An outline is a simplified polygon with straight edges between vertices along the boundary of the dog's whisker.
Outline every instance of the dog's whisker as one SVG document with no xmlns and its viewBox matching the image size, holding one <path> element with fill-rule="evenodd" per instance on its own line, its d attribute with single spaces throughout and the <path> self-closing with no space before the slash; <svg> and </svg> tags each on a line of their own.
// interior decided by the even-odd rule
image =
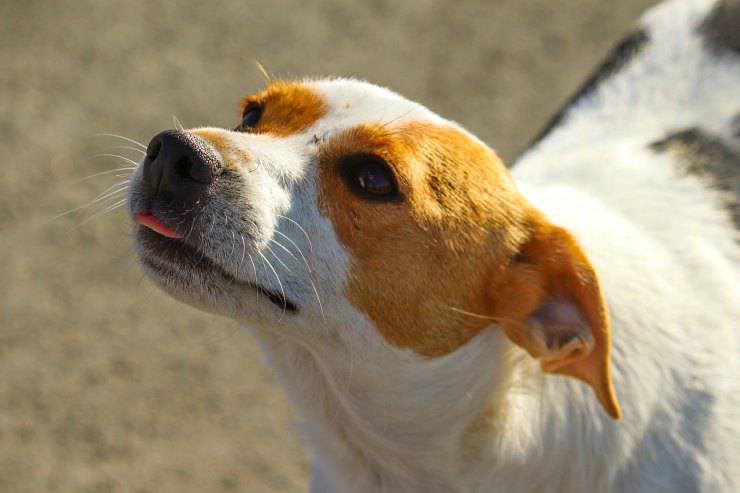
<svg viewBox="0 0 740 493">
<path fill-rule="evenodd" d="M 124 190 L 128 188 L 129 184 L 129 179 L 125 180 L 122 180 L 111 185 L 100 193 L 99 195 L 95 197 L 91 203 L 93 203 L 97 200 L 107 195 L 108 193 L 117 188 L 120 190 Z"/>
<path fill-rule="evenodd" d="M 187 242 L 190 238 L 194 229 L 195 225 L 198 221 L 200 218 L 202 211 L 203 210 L 199 210 L 195 215 L 191 222 L 191 225 L 188 231 L 184 237 L 183 236 L 183 241 Z"/>
<path fill-rule="evenodd" d="M 113 198 L 125 191 L 129 187 L 126 184 L 125 186 L 107 193 L 103 193 L 91 201 L 87 203 L 82 205 L 66 211 L 59 214 L 53 218 L 55 220 L 78 211 L 85 209 L 107 199 Z M 115 186 L 119 186 L 122 184 L 114 185 Z"/>
<path fill-rule="evenodd" d="M 212 235 L 214 226 L 216 223 L 216 215 L 213 211 L 210 215 L 211 220 L 207 222 L 208 226 L 207 234 L 205 231 L 201 231 L 199 240 L 200 244 L 209 244 L 209 239 L 213 237 Z M 199 249 L 200 261 L 206 258 L 205 249 Z"/>
<path fill-rule="evenodd" d="M 109 192 L 104 195 L 97 198 L 92 202 L 83 207 L 84 208 L 110 198 L 119 197 L 124 194 L 128 187 L 125 185 Z"/>
<path fill-rule="evenodd" d="M 127 201 L 127 199 L 122 199 L 107 207 L 93 214 L 79 223 L 75 228 L 78 228 L 94 219 L 111 212 L 119 208 L 124 205 Z"/>
<path fill-rule="evenodd" d="M 313 279 L 313 273 L 311 268 L 307 260 L 300 247 L 287 235 L 277 230 L 275 232 L 287 240 L 296 250 L 299 254 L 307 270 L 307 276 L 312 289 L 317 300 L 322 318 L 326 324 L 327 320 L 324 313 L 323 304 L 321 300 L 317 289 Z"/>
<path fill-rule="evenodd" d="M 292 252 L 282 244 L 273 238 L 272 239 L 271 237 L 270 242 L 275 244 L 288 254 L 291 258 L 298 260 L 298 257 Z"/>
<path fill-rule="evenodd" d="M 173 114 L 172 116 L 173 124 L 176 130 L 181 131 L 179 132 L 184 132 L 185 130 L 183 126 L 177 117 Z"/>
<path fill-rule="evenodd" d="M 389 126 L 395 122 L 404 118 L 410 114 L 415 110 L 413 109 L 409 109 L 409 110 L 394 118 L 390 120 L 383 122 L 380 123 L 381 128 L 384 128 Z"/>
<path fill-rule="evenodd" d="M 290 222 L 293 224 L 302 232 L 306 239 L 309 245 L 309 251 L 313 251 L 312 243 L 308 234 L 306 231 L 299 223 L 292 219 L 286 216 L 277 214 L 277 216 Z"/>
<path fill-rule="evenodd" d="M 252 256 L 248 251 L 247 253 L 247 248 L 245 239 L 243 235 L 239 234 L 242 244 L 242 252 L 239 267 L 240 273 L 246 256 L 248 257 L 253 269 L 254 277 L 254 282 L 257 283 L 258 281 L 258 276 L 257 272 L 256 265 Z M 260 296 L 260 291 L 256 290 L 257 296 L 258 301 Z"/>
<path fill-rule="evenodd" d="M 71 182 L 70 184 L 73 185 L 83 182 L 96 177 L 106 175 L 123 171 L 131 171 L 137 168 L 133 167 L 122 167 L 118 168 L 99 172 L 83 177 Z M 126 175 L 115 175 L 118 176 L 128 176 Z"/>
<path fill-rule="evenodd" d="M 272 248 L 268 245 L 264 246 L 267 250 L 287 272 L 292 273 L 293 273 L 289 266 L 287 266 L 283 260 L 278 256 L 276 254 Z"/>
<path fill-rule="evenodd" d="M 521 321 L 509 318 L 503 317 L 498 317 L 475 313 L 450 306 L 446 306 L 452 311 L 472 318 L 487 320 L 497 323 L 503 322 L 515 324 L 522 326 L 526 325 Z"/>
<path fill-rule="evenodd" d="M 304 263 L 305 263 L 308 270 L 310 271 L 310 267 L 309 267 L 304 255 L 299 246 L 287 235 L 275 229 L 275 233 L 286 239 L 296 250 L 303 259 Z"/>
<path fill-rule="evenodd" d="M 102 212 L 107 212 L 121 206 L 127 202 L 127 198 L 112 198 L 113 202 L 106 205 L 101 205 L 100 209 L 94 214 Z"/>
<path fill-rule="evenodd" d="M 313 280 L 309 274 L 308 280 L 309 278 L 309 283 L 317 300 L 321 316 L 324 322 L 325 326 L 328 322 L 325 315 L 322 302 L 315 284 Z"/>
<path fill-rule="evenodd" d="M 130 151 L 139 153 L 142 156 L 146 156 L 146 152 L 143 150 L 139 148 L 130 146 L 122 145 L 119 145 L 115 146 L 111 146 L 110 149 L 116 150 L 114 149 L 130 150 Z"/>
<path fill-rule="evenodd" d="M 107 153 L 102 153 L 91 156 L 91 158 L 102 157 L 112 157 L 121 159 L 129 163 L 134 166 L 138 166 L 138 163 L 129 158 L 117 154 Z"/>
<path fill-rule="evenodd" d="M 109 137 L 118 138 L 124 140 L 137 146 L 146 151 L 147 147 L 143 144 L 131 138 L 116 134 L 110 133 L 98 133 L 93 135 L 93 137 Z"/>
<path fill-rule="evenodd" d="M 278 322 L 281 322 L 286 312 L 287 308 L 287 300 L 283 286 L 283 285 L 276 270 L 267 258 L 261 252 L 257 252 L 273 273 L 277 281 L 282 295 L 283 307 L 281 315 L 278 320 Z"/>
<path fill-rule="evenodd" d="M 56 220 L 68 215 L 82 210 L 95 204 L 91 203 L 88 203 L 63 212 L 53 217 L 52 220 Z M 112 197 L 108 197 L 100 199 L 101 201 L 107 199 L 117 199 L 117 197 L 116 197 L 110 196 Z"/>
<path fill-rule="evenodd" d="M 256 264 L 253 257 L 251 253 L 247 252 L 248 257 L 252 266 L 254 274 L 254 278 L 255 282 L 257 282 L 258 276 L 256 265 Z M 259 302 L 261 294 L 259 290 L 256 290 L 256 297 L 258 302 Z M 245 245 L 245 241 L 242 235 L 242 241 Z M 245 250 L 246 252 L 246 248 L 245 246 Z"/>
<path fill-rule="evenodd" d="M 266 83 L 270 84 L 273 80 L 273 78 L 266 69 L 263 65 L 262 63 L 255 59 L 254 62 L 261 74 L 264 78 Z"/>
<path fill-rule="evenodd" d="M 241 257 L 240 261 L 240 265 L 239 270 L 241 270 L 241 268 L 245 259 L 246 249 L 246 243 L 244 238 L 241 234 L 240 237 L 240 238 L 242 242 L 243 248 Z"/>
<path fill-rule="evenodd" d="M 232 238 L 232 246 L 229 258 L 233 258 L 233 256 L 236 246 L 236 237 L 235 233 L 233 229 L 228 230 L 230 231 Z"/>
<path fill-rule="evenodd" d="M 448 306 L 449 309 L 457 313 L 458 313 L 475 318 L 490 320 L 495 320 L 498 318 L 496 317 L 471 312 L 454 307 L 450 306 Z"/>
</svg>

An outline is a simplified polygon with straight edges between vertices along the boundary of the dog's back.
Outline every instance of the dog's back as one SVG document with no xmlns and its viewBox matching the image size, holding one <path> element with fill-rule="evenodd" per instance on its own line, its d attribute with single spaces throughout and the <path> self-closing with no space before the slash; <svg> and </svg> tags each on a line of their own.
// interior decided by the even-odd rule
<svg viewBox="0 0 740 493">
<path fill-rule="evenodd" d="M 526 184 L 523 192 L 556 222 L 569 228 L 585 246 L 601 274 L 613 321 L 615 378 L 626 417 L 615 440 L 614 461 L 625 461 L 616 483 L 624 491 L 740 491 L 740 420 L 740 347 L 738 343 L 740 280 L 738 238 L 740 183 L 740 2 L 680 1 L 667 2 L 647 13 L 638 27 L 615 51 L 614 55 L 571 101 L 514 167 L 514 176 Z"/>
</svg>

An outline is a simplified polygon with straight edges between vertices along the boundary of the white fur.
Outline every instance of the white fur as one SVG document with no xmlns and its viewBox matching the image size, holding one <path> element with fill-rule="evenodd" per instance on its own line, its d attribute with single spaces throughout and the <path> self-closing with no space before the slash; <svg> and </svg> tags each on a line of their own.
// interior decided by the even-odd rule
<svg viewBox="0 0 740 493">
<path fill-rule="evenodd" d="M 262 164 L 243 176 L 246 202 L 264 201 L 259 218 L 246 231 L 267 242 L 278 239 L 286 248 L 273 247 L 269 257 L 280 276 L 258 258 L 254 268 L 240 259 L 242 243 L 220 222 L 213 241 L 204 240 L 203 252 L 238 278 L 282 290 L 302 307 L 294 316 L 230 286 L 219 286 L 218 296 L 229 299 L 227 313 L 248 325 L 296 409 L 313 464 L 312 492 L 378 491 L 629 492 L 740 491 L 740 387 L 738 325 L 740 318 L 740 256 L 734 228 L 721 206 L 719 195 L 697 179 L 679 175 L 670 155 L 653 152 L 648 145 L 673 130 L 698 125 L 725 137 L 740 106 L 740 61 L 712 56 L 703 46 L 694 29 L 711 7 L 712 1 L 672 1 L 649 12 L 642 21 L 652 40 L 637 58 L 569 112 L 563 124 L 521 159 L 513 174 L 526 198 L 556 223 L 576 235 L 601 276 L 612 318 L 614 381 L 625 418 L 616 423 L 602 412 L 588 387 L 574 380 L 542 375 L 535 361 L 511 344 L 494 324 L 460 349 L 444 357 L 428 359 L 388 345 L 369 320 L 346 299 L 343 288 L 352 259 L 317 206 L 316 143 L 358 123 L 379 122 L 392 126 L 419 119 L 452 125 L 420 105 L 371 84 L 345 79 L 306 82 L 328 101 L 329 113 L 306 132 L 285 139 L 228 132 L 235 149 L 246 149 Z M 193 296 L 210 310 L 223 311 L 223 301 Z M 243 244 L 244 252 L 254 257 L 264 244 Z M 238 213 L 238 204 L 223 204 L 222 214 Z M 218 281 L 199 278 L 201 292 Z M 174 280 L 159 279 L 173 293 Z"/>
</svg>

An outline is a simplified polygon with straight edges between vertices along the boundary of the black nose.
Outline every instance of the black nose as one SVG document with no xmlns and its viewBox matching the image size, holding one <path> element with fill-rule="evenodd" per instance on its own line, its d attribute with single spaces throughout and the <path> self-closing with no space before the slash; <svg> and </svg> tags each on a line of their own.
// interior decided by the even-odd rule
<svg viewBox="0 0 740 493">
<path fill-rule="evenodd" d="M 195 203 L 204 193 L 222 168 L 221 158 L 216 151 L 200 138 L 189 133 L 172 130 L 167 130 L 156 135 L 149 143 L 143 165 L 143 177 L 144 187 L 150 199 L 156 198 L 168 203 L 184 205 Z"/>
</svg>

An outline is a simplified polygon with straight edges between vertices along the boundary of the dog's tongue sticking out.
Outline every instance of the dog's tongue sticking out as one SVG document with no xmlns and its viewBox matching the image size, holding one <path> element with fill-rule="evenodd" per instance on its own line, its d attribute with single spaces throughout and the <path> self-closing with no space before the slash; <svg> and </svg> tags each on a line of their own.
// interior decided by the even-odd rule
<svg viewBox="0 0 740 493">
<path fill-rule="evenodd" d="M 147 213 L 136 213 L 134 216 L 134 220 L 138 223 L 156 232 L 157 233 L 169 238 L 181 238 L 181 236 L 177 233 L 163 224 L 155 217 L 151 214 Z"/>
</svg>

